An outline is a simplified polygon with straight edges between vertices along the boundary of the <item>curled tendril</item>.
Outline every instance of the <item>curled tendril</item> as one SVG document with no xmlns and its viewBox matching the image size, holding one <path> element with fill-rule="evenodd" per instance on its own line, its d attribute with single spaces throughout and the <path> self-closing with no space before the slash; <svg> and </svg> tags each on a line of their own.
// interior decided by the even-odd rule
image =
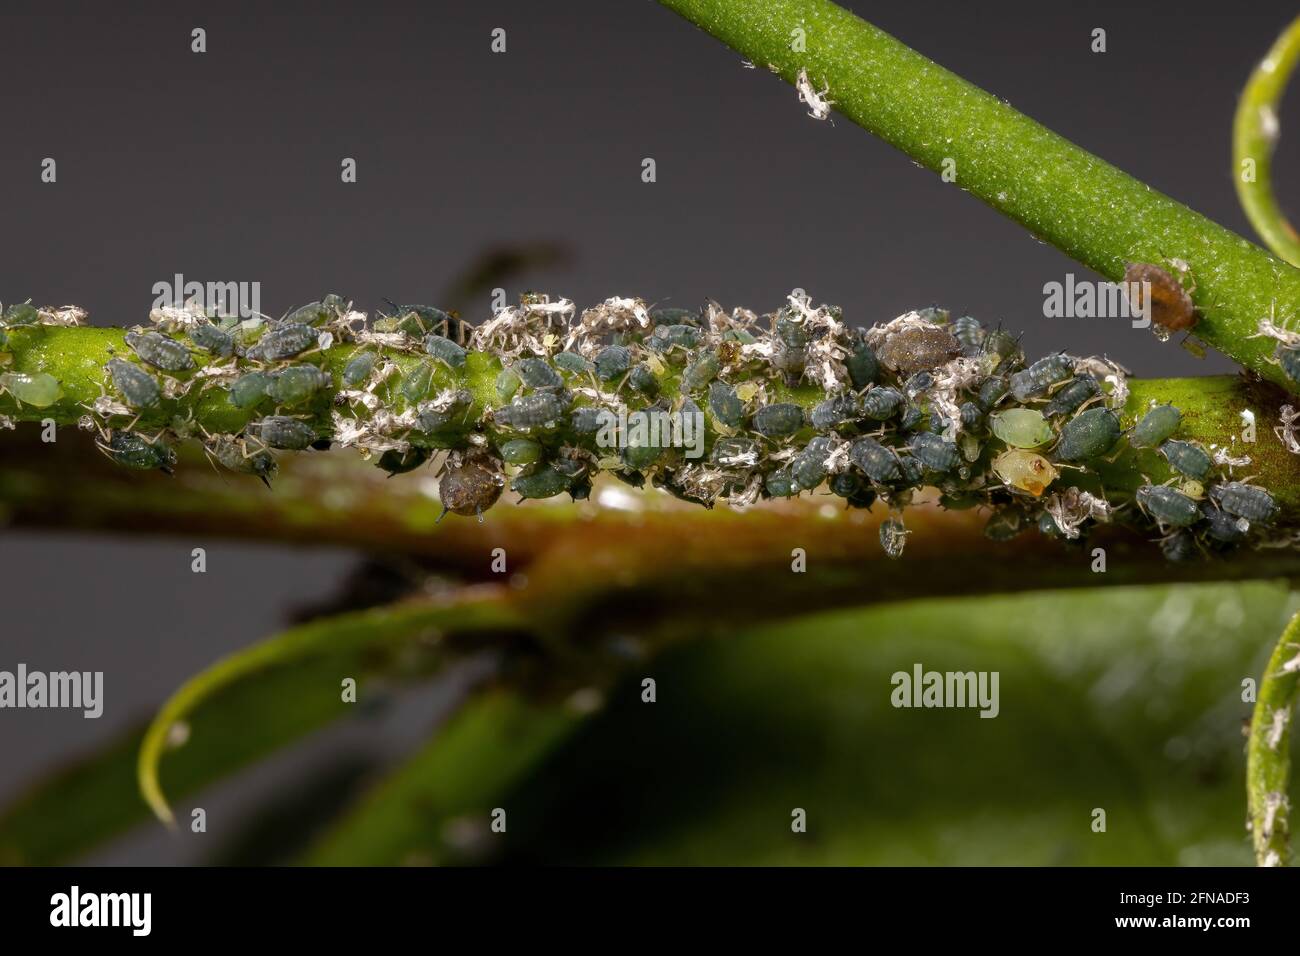
<svg viewBox="0 0 1300 956">
<path fill-rule="evenodd" d="M 1253 72 L 1241 95 L 1234 120 L 1233 143 L 1233 174 L 1239 199 L 1250 222 L 1271 251 L 1293 265 L 1300 265 L 1300 236 L 1280 209 L 1273 189 L 1271 171 L 1272 159 L 1279 135 L 1278 107 L 1300 53 L 1300 18 L 1296 18 L 1279 37 Z"/>
</svg>

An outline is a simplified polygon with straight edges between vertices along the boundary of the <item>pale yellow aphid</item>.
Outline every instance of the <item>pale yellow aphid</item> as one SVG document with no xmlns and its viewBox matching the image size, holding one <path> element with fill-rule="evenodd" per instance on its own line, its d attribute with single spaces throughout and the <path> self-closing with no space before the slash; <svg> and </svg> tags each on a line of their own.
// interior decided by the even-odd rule
<svg viewBox="0 0 1300 956">
<path fill-rule="evenodd" d="M 1036 497 L 1041 496 L 1046 489 L 1058 476 L 1058 472 L 1046 458 L 1035 453 L 1021 449 L 1010 449 L 997 457 L 992 463 L 992 467 L 997 476 L 1009 486 L 1028 492 Z"/>
</svg>

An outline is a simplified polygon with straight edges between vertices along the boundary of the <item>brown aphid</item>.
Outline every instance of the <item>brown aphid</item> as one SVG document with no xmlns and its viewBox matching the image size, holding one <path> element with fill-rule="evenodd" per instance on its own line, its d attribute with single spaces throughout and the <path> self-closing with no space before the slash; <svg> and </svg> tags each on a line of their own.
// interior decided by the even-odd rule
<svg viewBox="0 0 1300 956">
<path fill-rule="evenodd" d="M 438 520 L 448 512 L 466 516 L 478 515 L 481 522 L 482 512 L 492 507 L 501 495 L 505 483 L 503 478 L 495 469 L 480 461 L 468 461 L 448 468 L 439 480 L 439 497 L 444 509 Z"/>
<path fill-rule="evenodd" d="M 1124 289 L 1134 313 L 1145 314 L 1146 289 L 1150 290 L 1150 319 L 1155 326 L 1167 332 L 1187 331 L 1194 327 L 1198 319 L 1192 299 L 1177 278 L 1159 266 L 1147 263 L 1129 263 L 1124 274 Z"/>
<path fill-rule="evenodd" d="M 878 358 L 888 368 L 902 375 L 931 370 L 946 363 L 961 354 L 961 343 L 946 329 L 932 325 L 912 325 L 891 334 L 877 351 Z"/>
</svg>

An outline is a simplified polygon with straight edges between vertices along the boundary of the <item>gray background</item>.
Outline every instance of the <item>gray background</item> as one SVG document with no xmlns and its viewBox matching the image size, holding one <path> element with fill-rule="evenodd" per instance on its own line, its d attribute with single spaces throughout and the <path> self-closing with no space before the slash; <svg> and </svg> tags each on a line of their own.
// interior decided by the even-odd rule
<svg viewBox="0 0 1300 956">
<path fill-rule="evenodd" d="M 1228 369 L 1116 322 L 1043 319 L 1041 285 L 1083 269 L 845 120 L 814 122 L 788 87 L 649 0 L 491 3 L 315 4 L 9 5 L 0 19 L 0 300 L 84 305 L 99 325 L 143 322 L 155 284 L 179 272 L 194 280 L 261 282 L 263 310 L 276 313 L 335 289 L 371 309 L 384 297 L 431 302 L 481 248 L 506 241 L 563 240 L 573 249 L 569 264 L 522 276 L 510 286 L 568 295 L 581 306 L 616 293 L 690 306 L 707 297 L 769 310 L 795 285 L 869 323 L 933 301 L 1024 331 L 1029 351 L 1109 352 L 1140 375 L 1200 374 Z M 1256 2 L 1211 16 L 1179 4 L 933 2 L 847 5 L 904 41 L 1160 190 L 1247 235 L 1229 176 L 1229 128 L 1237 92 L 1253 63 L 1296 11 L 1292 4 Z M 329 594 L 353 556 L 182 541 L 126 542 L 7 532 L 0 539 L 0 573 L 6 583 L 0 667 L 105 669 L 108 709 L 99 722 L 60 712 L 0 712 L 0 802 L 60 761 L 114 735 L 211 659 L 279 627 L 289 606 Z M 248 774 L 204 800 L 211 817 L 241 813 L 342 746 L 365 757 L 394 751 L 425 727 L 441 700 L 424 700 L 391 717 L 330 732 L 282 765 Z M 192 860 L 192 852 L 153 831 L 121 842 L 96 858 L 117 863 Z M 1284 135 L 1278 158 L 1283 202 L 1300 194 L 1293 139 Z M 208 546 L 208 575 L 189 573 L 189 548 Z M 341 157 L 358 159 L 359 182 L 339 183 Z M 1108 29 L 1109 53 L 1090 53 L 1090 30 Z M 208 53 L 190 53 L 190 29 L 208 29 Z M 40 160 L 58 160 L 58 184 L 39 182 Z M 489 32 L 507 29 L 508 53 L 489 52 Z M 658 183 L 640 182 L 640 161 L 657 160 Z M 1287 107 L 1284 131 L 1300 118 Z"/>
</svg>

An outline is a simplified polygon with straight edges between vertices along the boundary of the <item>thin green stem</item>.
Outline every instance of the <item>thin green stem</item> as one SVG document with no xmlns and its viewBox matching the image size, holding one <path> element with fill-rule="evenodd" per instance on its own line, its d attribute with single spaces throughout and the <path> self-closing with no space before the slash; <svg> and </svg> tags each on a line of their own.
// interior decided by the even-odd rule
<svg viewBox="0 0 1300 956">
<path fill-rule="evenodd" d="M 1288 385 L 1278 368 L 1269 361 L 1275 344 L 1267 338 L 1254 338 L 1261 317 L 1300 315 L 1300 272 L 1236 235 L 1080 148 L 828 0 L 659 0 L 761 67 L 768 67 L 793 84 L 803 70 L 817 91 L 824 89 L 838 112 L 896 147 L 930 170 L 955 172 L 955 184 L 1108 279 L 1120 280 L 1128 263 L 1188 263 L 1195 286 L 1192 296 L 1201 317 L 1195 333 L 1204 341 L 1265 378 Z"/>
<path fill-rule="evenodd" d="M 1283 866 L 1289 863 L 1289 841 L 1290 725 L 1300 689 L 1300 613 L 1286 627 L 1268 663 L 1259 687 L 1258 697 L 1251 723 L 1248 747 L 1247 774 L 1249 817 L 1257 862 L 1262 866 Z"/>
<path fill-rule="evenodd" d="M 1300 18 L 1296 18 L 1281 35 L 1252 74 L 1240 97 L 1233 127 L 1233 174 L 1238 195 L 1248 218 L 1267 246 L 1282 258 L 1293 264 L 1300 264 L 1300 237 L 1279 207 L 1272 186 L 1272 159 L 1279 135 L 1279 105 L 1300 52 Z"/>
</svg>

